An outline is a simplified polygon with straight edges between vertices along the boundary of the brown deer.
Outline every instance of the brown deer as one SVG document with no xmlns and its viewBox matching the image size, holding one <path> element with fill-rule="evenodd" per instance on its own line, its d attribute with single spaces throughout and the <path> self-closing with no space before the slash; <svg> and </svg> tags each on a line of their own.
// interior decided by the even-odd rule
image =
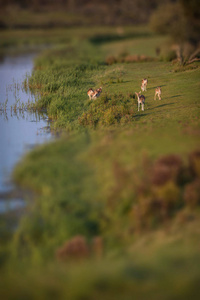
<svg viewBox="0 0 200 300">
<path fill-rule="evenodd" d="M 94 91 L 95 95 L 94 93 L 94 98 L 95 98 L 99 97 L 102 92 L 102 87 L 99 88 Z"/>
<path fill-rule="evenodd" d="M 91 100 L 94 94 L 94 91 L 91 87 L 87 92 L 87 94 L 90 100 Z"/>
<path fill-rule="evenodd" d="M 137 95 L 138 101 L 137 99 L 138 103 L 138 110 L 139 112 L 140 105 L 140 103 L 142 107 L 142 111 L 144 111 L 145 98 L 144 95 L 140 95 L 141 93 L 142 92 L 137 93 L 136 91 L 135 94 Z"/>
<path fill-rule="evenodd" d="M 160 101 L 161 99 L 161 87 L 157 87 L 155 90 L 155 94 L 154 99 L 155 101 L 156 99 L 157 94 Z"/>
<path fill-rule="evenodd" d="M 90 100 L 98 98 L 102 92 L 102 87 L 99 88 L 95 90 L 94 91 L 91 87 L 87 92 L 87 96 L 88 95 Z"/>
<path fill-rule="evenodd" d="M 141 89 L 142 91 L 146 91 L 147 89 L 146 90 L 148 81 L 146 78 L 142 80 Z"/>
</svg>

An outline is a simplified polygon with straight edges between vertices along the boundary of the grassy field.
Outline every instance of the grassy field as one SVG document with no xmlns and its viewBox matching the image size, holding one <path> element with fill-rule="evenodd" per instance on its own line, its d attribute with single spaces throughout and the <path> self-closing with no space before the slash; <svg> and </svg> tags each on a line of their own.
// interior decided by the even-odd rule
<svg viewBox="0 0 200 300">
<path fill-rule="evenodd" d="M 34 200 L 27 199 L 27 214 L 21 220 L 16 232 L 10 233 L 2 229 L 0 257 L 1 267 L 0 295 L 5 299 L 134 299 L 166 299 L 187 299 L 191 296 L 198 300 L 199 294 L 198 284 L 200 277 L 199 264 L 200 260 L 199 249 L 200 160 L 199 125 L 199 82 L 200 74 L 199 63 L 192 64 L 184 69 L 168 60 L 169 55 L 165 56 L 169 38 L 154 35 L 145 28 L 125 28 L 122 36 L 115 28 L 91 29 L 60 31 L 60 35 L 47 32 L 54 47 L 47 50 L 36 59 L 33 73 L 29 80 L 29 87 L 35 92 L 40 92 L 40 97 L 35 105 L 37 109 L 45 109 L 52 120 L 52 131 L 62 130 L 59 138 L 30 152 L 17 166 L 13 175 L 14 180 L 21 188 L 31 190 L 35 195 Z M 144 112 L 138 111 L 135 93 L 140 91 L 141 79 L 148 78 Z M 100 97 L 93 101 L 88 100 L 87 91 L 90 87 L 97 88 L 101 86 L 103 91 Z M 157 85 L 162 87 L 162 100 L 154 100 L 154 92 Z M 160 56 L 156 56 L 156 46 L 161 48 Z"/>
</svg>

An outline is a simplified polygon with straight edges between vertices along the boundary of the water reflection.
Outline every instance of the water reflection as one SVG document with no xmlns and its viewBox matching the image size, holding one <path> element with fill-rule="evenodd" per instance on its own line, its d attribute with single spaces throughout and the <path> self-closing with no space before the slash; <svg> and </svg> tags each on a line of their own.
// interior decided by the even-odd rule
<svg viewBox="0 0 200 300">
<path fill-rule="evenodd" d="M 36 111 L 30 110 L 31 105 L 35 102 L 35 96 L 28 89 L 27 81 L 33 68 L 33 60 L 36 54 L 26 54 L 24 55 L 20 55 L 13 57 L 5 57 L 3 61 L 0 62 L 0 194 L 10 191 L 13 187 L 10 181 L 10 175 L 15 165 L 26 152 L 39 144 L 49 141 L 51 137 L 49 121 L 45 112 L 39 113 Z"/>
<path fill-rule="evenodd" d="M 0 203 L 0 214 L 10 213 L 9 212 L 11 211 L 22 208 L 25 206 L 25 202 L 21 199 L 10 199 L 8 200 L 1 200 Z"/>
</svg>

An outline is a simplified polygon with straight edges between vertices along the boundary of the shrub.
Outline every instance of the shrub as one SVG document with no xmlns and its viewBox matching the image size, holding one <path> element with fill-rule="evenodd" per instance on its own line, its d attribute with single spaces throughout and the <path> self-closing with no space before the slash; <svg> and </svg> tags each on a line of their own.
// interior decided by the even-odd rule
<svg viewBox="0 0 200 300">
<path fill-rule="evenodd" d="M 162 214 L 161 203 L 159 200 L 149 196 L 150 197 L 140 199 L 139 203 L 133 206 L 132 215 L 132 220 L 134 228 L 134 230 L 138 230 L 149 229 L 156 226 L 156 225 L 162 221 Z"/>
<path fill-rule="evenodd" d="M 191 208 L 193 208 L 200 204 L 200 179 L 197 177 L 191 176 L 191 168 L 196 176 L 198 175 L 196 164 L 196 159 L 198 162 L 200 151 L 197 150 L 189 155 L 190 165 L 183 165 L 182 159 L 177 155 L 169 155 L 161 157 L 157 160 L 149 170 L 145 169 L 144 172 L 144 178 L 138 179 L 134 179 L 135 183 L 133 189 L 136 189 L 136 198 L 131 212 L 132 220 L 133 230 L 137 230 L 150 229 L 155 226 L 170 219 L 179 211 L 184 208 L 184 203 Z M 145 183 L 143 182 L 145 177 Z"/>
<path fill-rule="evenodd" d="M 167 155 L 169 156 L 164 156 L 157 160 L 153 168 L 152 173 L 152 183 L 155 185 L 162 185 L 166 183 L 166 182 L 170 180 L 174 180 L 177 181 L 178 179 L 178 177 L 182 167 L 182 161 L 179 156 L 175 155 Z"/>
<path fill-rule="evenodd" d="M 107 65 L 111 65 L 117 62 L 117 59 L 113 56 L 108 56 L 106 59 L 106 63 Z"/>
<path fill-rule="evenodd" d="M 200 150 L 197 150 L 193 152 L 189 155 L 189 161 L 190 169 L 193 175 L 199 177 L 200 177 Z"/>
<path fill-rule="evenodd" d="M 84 112 L 80 118 L 79 116 L 79 124 L 83 126 L 87 126 L 96 127 L 97 125 L 104 126 L 108 126 L 120 123 L 122 122 L 123 123 L 129 122 L 132 119 L 133 115 L 133 105 L 131 102 L 129 103 L 123 94 L 116 94 L 112 95 L 106 94 L 105 95 L 96 100 L 92 101 L 90 106 L 89 107 L 88 111 Z"/>
<path fill-rule="evenodd" d="M 193 208 L 200 204 L 200 180 L 198 179 L 195 180 L 195 181 L 191 183 L 186 185 L 184 192 L 184 200 L 186 204 L 187 205 L 192 208 Z"/>
<path fill-rule="evenodd" d="M 157 199 L 159 199 L 161 203 L 161 206 L 165 215 L 166 216 L 167 216 L 176 208 L 177 208 L 180 202 L 180 190 L 176 183 L 172 181 L 170 181 L 166 183 L 166 184 L 156 188 L 157 189 L 153 189 L 153 192 Z"/>
<path fill-rule="evenodd" d="M 168 62 L 174 61 L 177 57 L 176 51 L 174 50 L 169 49 L 166 49 L 162 50 L 160 58 L 162 60 Z"/>
<path fill-rule="evenodd" d="M 175 39 L 176 37 L 178 41 L 179 40 L 185 35 L 185 26 L 183 26 L 184 22 L 185 22 L 183 13 L 180 4 L 176 2 L 177 3 L 166 3 L 162 4 L 155 10 L 150 19 L 150 27 L 156 32 L 162 34 L 172 34 Z"/>
<path fill-rule="evenodd" d="M 91 245 L 88 244 L 85 237 L 81 235 L 78 235 L 73 237 L 69 240 L 65 242 L 63 246 L 62 246 L 56 250 L 56 255 L 57 259 L 61 261 L 72 260 L 80 260 L 85 259 L 92 255 L 96 256 L 97 257 L 101 257 L 103 253 L 103 241 L 101 237 L 99 236 L 94 236 L 92 240 Z"/>
<path fill-rule="evenodd" d="M 89 250 L 85 237 L 81 236 L 76 236 L 74 237 L 68 241 L 61 247 L 56 251 L 56 256 L 59 260 L 74 259 L 81 259 L 85 258 L 89 256 Z"/>
</svg>

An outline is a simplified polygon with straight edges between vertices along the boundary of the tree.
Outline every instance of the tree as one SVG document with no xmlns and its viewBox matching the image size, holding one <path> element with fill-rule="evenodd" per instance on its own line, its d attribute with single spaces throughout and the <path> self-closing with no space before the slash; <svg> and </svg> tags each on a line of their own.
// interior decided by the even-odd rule
<svg viewBox="0 0 200 300">
<path fill-rule="evenodd" d="M 198 4 L 198 0 L 180 0 L 172 1 L 168 0 L 163 4 L 159 5 L 152 15 L 150 21 L 150 25 L 153 30 L 158 33 L 163 34 L 169 34 L 172 38 L 173 42 L 176 43 L 176 48 L 177 57 L 181 65 L 188 64 L 196 60 L 199 60 L 198 56 L 200 52 L 200 7 Z"/>
<path fill-rule="evenodd" d="M 189 0 L 191 1 L 185 0 L 180 0 L 180 3 L 183 9 L 184 15 L 187 21 L 187 25 L 188 31 L 187 29 L 188 35 L 188 39 L 192 44 L 197 45 L 200 41 L 200 9 L 199 0 Z"/>
</svg>

